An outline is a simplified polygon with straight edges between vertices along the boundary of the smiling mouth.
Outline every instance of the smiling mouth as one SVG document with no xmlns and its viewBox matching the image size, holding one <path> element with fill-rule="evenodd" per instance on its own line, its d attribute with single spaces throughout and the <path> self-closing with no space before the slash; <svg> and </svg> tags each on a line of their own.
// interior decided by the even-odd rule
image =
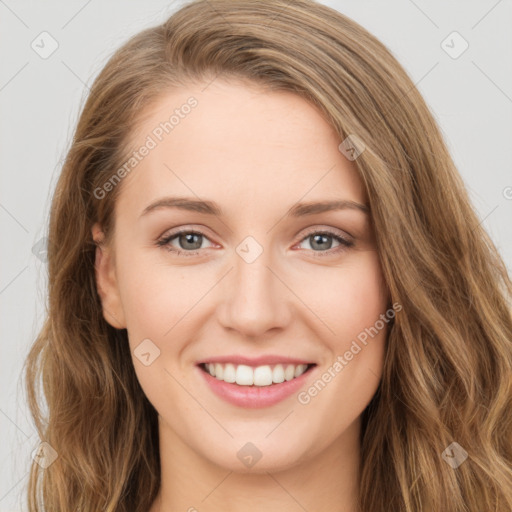
<svg viewBox="0 0 512 512">
<path fill-rule="evenodd" d="M 287 364 L 265 365 L 254 367 L 242 364 L 220 363 L 202 363 L 198 365 L 204 372 L 208 373 L 217 380 L 242 386 L 249 386 L 257 387 L 270 386 L 293 380 L 299 377 L 313 368 L 317 364 Z"/>
</svg>

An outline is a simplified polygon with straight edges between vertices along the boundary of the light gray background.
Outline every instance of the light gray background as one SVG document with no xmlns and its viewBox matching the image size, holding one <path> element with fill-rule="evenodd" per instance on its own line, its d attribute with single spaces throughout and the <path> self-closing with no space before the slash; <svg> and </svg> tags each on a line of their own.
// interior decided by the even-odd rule
<svg viewBox="0 0 512 512">
<path fill-rule="evenodd" d="M 1 240 L 0 291 L 1 323 L 0 398 L 0 512 L 24 510 L 24 495 L 31 452 L 40 443 L 28 414 L 20 374 L 23 360 L 45 316 L 46 265 L 31 250 L 44 235 L 51 195 L 88 88 L 113 51 L 134 33 L 163 21 L 181 5 L 180 1 L 134 1 L 66 0 L 45 2 L 0 0 L 1 65 L 0 70 L 0 218 Z M 335 0 L 323 2 L 354 19 L 379 38 L 402 63 L 425 98 L 440 126 L 484 225 L 499 248 L 510 271 L 512 267 L 512 237 L 509 230 L 512 214 L 512 152 L 512 36 L 511 25 L 512 5 L 510 0 L 462 0 L 447 2 L 439 0 L 392 0 L 385 1 Z M 42 59 L 30 46 L 42 31 L 48 31 L 60 46 L 48 59 Z M 469 47 L 457 60 L 450 57 L 440 45 L 454 30 L 469 43 Z"/>
</svg>

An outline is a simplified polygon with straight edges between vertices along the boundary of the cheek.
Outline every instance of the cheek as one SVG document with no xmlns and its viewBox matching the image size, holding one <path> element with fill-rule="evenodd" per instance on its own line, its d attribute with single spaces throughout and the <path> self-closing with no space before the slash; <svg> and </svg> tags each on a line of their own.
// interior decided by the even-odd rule
<svg viewBox="0 0 512 512">
<path fill-rule="evenodd" d="M 165 263 L 165 255 L 158 250 L 151 252 L 140 251 L 140 253 L 127 256 L 119 261 L 119 285 L 128 331 L 138 336 L 149 337 L 153 336 L 160 339 L 183 317 L 187 314 L 193 304 L 198 301 L 207 289 L 206 284 L 211 281 L 206 272 L 187 272 L 186 267 L 182 268 Z"/>
<path fill-rule="evenodd" d="M 330 372 L 335 375 L 327 393 L 322 398 L 324 405 L 340 402 L 339 410 L 331 411 L 336 418 L 334 424 L 359 415 L 376 391 L 382 371 L 389 318 L 384 322 L 380 316 L 386 313 L 388 296 L 377 253 L 368 251 L 360 254 L 354 264 L 347 267 L 333 278 L 329 285 L 329 295 L 330 305 L 327 312 L 326 321 L 336 333 L 329 338 L 332 359 L 328 366 L 338 363 Z M 340 404 L 341 395 L 343 399 Z"/>
<path fill-rule="evenodd" d="M 353 255 L 340 265 L 336 267 L 325 267 L 309 274 L 309 279 L 302 279 L 303 286 L 302 290 L 303 295 L 308 297 L 307 302 L 313 311 L 323 320 L 335 343 L 340 344 L 342 349 L 344 343 L 375 323 L 385 310 L 387 303 L 387 288 L 384 281 L 377 252 L 371 251 L 361 251 Z"/>
<path fill-rule="evenodd" d="M 315 449 L 326 447 L 358 420 L 376 392 L 382 375 L 384 364 L 386 341 L 388 326 L 384 323 L 381 329 L 374 329 L 380 314 L 385 313 L 385 301 L 380 302 L 370 295 L 366 297 L 361 295 L 357 303 L 351 303 L 347 298 L 346 309 L 338 309 L 338 315 L 333 314 L 327 321 L 337 334 L 323 338 L 324 345 L 327 349 L 327 356 L 322 361 L 322 371 L 296 396 L 299 406 L 297 418 L 301 418 L 305 423 L 309 422 L 309 428 L 316 432 L 313 437 L 323 439 L 321 443 L 315 442 Z"/>
<path fill-rule="evenodd" d="M 321 395 L 321 399 L 315 401 L 317 406 L 329 408 L 331 403 L 338 403 L 340 395 L 344 397 L 342 406 L 336 412 L 332 410 L 329 414 L 335 414 L 340 422 L 355 416 L 364 408 L 375 392 L 382 372 L 389 318 L 384 322 L 380 316 L 386 313 L 388 296 L 377 253 L 373 251 L 359 252 L 336 269 L 330 268 L 321 281 L 323 285 L 311 288 L 314 284 L 312 280 L 308 283 L 309 288 L 317 291 L 308 297 L 317 297 L 315 313 L 324 321 L 326 328 L 321 330 L 326 334 L 321 339 L 327 351 L 326 359 L 322 361 L 323 368 L 330 371 L 310 394 L 306 389 L 306 398 Z M 325 383 L 328 389 L 320 393 Z"/>
</svg>

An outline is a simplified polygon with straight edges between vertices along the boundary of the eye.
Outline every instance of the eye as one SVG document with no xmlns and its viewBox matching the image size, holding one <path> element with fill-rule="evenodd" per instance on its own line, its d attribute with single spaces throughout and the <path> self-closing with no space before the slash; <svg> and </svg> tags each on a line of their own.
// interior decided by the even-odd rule
<svg viewBox="0 0 512 512">
<path fill-rule="evenodd" d="M 190 230 L 182 230 L 168 235 L 158 241 L 157 245 L 165 248 L 178 255 L 189 256 L 196 255 L 201 247 L 204 240 L 208 240 L 206 236 L 201 232 Z M 175 240 L 179 247 L 175 247 L 171 242 Z"/>
<path fill-rule="evenodd" d="M 315 253 L 315 257 L 319 256 L 320 257 L 331 255 L 345 250 L 355 244 L 337 233 L 326 230 L 324 231 L 314 231 L 310 233 L 304 238 L 302 239 L 300 243 L 308 242 L 312 251 Z M 333 240 L 339 244 L 336 246 L 332 250 Z"/>
</svg>

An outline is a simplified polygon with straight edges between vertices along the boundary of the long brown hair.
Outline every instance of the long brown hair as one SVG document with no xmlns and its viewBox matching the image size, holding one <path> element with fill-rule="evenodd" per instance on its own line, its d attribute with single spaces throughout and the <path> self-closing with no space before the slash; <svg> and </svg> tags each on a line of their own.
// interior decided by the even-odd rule
<svg viewBox="0 0 512 512">
<path fill-rule="evenodd" d="M 100 198 L 93 192 L 108 181 L 127 157 L 131 137 L 146 108 L 172 87 L 212 81 L 219 76 L 250 80 L 268 89 L 294 92 L 317 106 L 342 139 L 354 134 L 365 146 L 355 163 L 367 191 L 381 263 L 392 301 L 403 306 L 389 333 L 382 381 L 363 418 L 360 506 L 362 512 L 512 511 L 512 322 L 510 308 L 512 285 L 502 260 L 479 221 L 431 113 L 406 72 L 382 43 L 351 19 L 312 0 L 198 0 L 185 5 L 164 23 L 136 34 L 114 54 L 95 81 L 84 106 L 53 197 L 48 234 L 49 295 L 48 317 L 25 362 L 28 401 L 39 435 L 57 451 L 58 457 L 44 472 L 33 462 L 28 491 L 30 511 L 147 512 L 160 486 L 157 413 L 145 397 L 134 371 L 125 330 L 116 330 L 104 320 L 95 282 L 92 225 L 99 221 L 108 235 L 112 233 L 114 205 L 122 183 Z M 456 441 L 469 456 L 456 470 L 446 462 L 441 453 Z M 40 399 L 40 385 L 49 409 L 45 416 Z"/>
</svg>

